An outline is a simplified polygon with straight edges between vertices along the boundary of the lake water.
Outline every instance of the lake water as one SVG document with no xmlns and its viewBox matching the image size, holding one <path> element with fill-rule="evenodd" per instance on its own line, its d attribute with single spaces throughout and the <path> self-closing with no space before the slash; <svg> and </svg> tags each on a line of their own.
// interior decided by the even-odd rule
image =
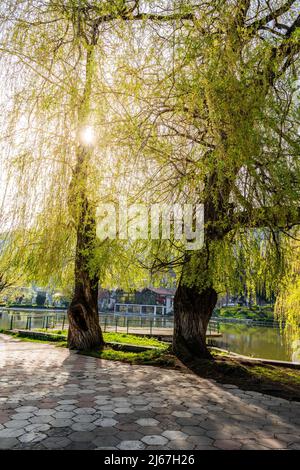
<svg viewBox="0 0 300 470">
<path fill-rule="evenodd" d="M 248 356 L 277 360 L 300 362 L 300 341 L 298 341 L 298 347 L 293 347 L 285 341 L 278 328 L 267 327 L 263 326 L 252 326 L 244 324 L 240 324 L 220 323 L 220 333 L 222 333 L 222 337 L 213 339 L 213 345 L 237 353 Z M 47 315 L 49 315 L 49 320 L 48 324 L 51 329 L 52 317 L 58 319 L 57 327 L 61 328 L 62 323 L 62 319 L 66 314 L 62 312 L 52 313 L 26 311 L 18 312 L 13 312 L 13 328 L 26 328 L 27 318 L 31 316 L 31 328 L 40 328 L 45 327 L 45 320 Z M 0 312 L 0 328 L 9 329 L 11 325 L 11 312 L 4 310 Z M 167 327 L 171 328 L 172 324 L 171 318 L 166 317 L 157 318 L 153 320 L 154 326 Z M 147 327 L 150 319 L 146 317 L 144 318 L 135 318 L 140 327 Z M 131 317 L 131 326 L 135 320 Z M 123 326 L 121 317 L 119 325 Z"/>
<path fill-rule="evenodd" d="M 220 333 L 222 333 L 222 337 L 213 340 L 214 345 L 243 355 L 275 360 L 292 361 L 292 360 L 296 362 L 300 361 L 300 356 L 295 349 L 285 341 L 278 328 L 267 327 L 263 326 L 253 326 L 242 324 L 230 324 L 220 323 Z"/>
</svg>

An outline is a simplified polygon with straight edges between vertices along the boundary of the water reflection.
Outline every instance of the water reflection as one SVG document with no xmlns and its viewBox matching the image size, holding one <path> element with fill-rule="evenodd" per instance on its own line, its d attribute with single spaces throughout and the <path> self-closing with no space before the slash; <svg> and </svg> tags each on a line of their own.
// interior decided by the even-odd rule
<svg viewBox="0 0 300 470">
<path fill-rule="evenodd" d="M 275 328 L 258 326 L 253 327 L 248 325 L 240 324 L 220 324 L 220 332 L 222 333 L 222 337 L 214 339 L 214 343 L 215 345 L 243 355 L 277 360 L 292 361 L 297 361 L 295 353 L 293 356 L 292 345 L 287 344 L 279 329 Z"/>
</svg>

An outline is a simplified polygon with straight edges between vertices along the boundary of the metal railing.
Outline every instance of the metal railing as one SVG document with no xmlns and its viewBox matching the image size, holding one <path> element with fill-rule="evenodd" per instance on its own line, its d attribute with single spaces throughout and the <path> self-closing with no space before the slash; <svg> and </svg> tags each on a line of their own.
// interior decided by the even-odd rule
<svg viewBox="0 0 300 470">
<path fill-rule="evenodd" d="M 162 336 L 173 336 L 174 317 L 166 316 L 135 316 L 125 315 L 99 314 L 99 322 L 104 332 L 121 332 L 126 333 Z M 23 313 L 9 313 L 9 321 L 6 321 L 6 327 L 11 330 L 15 329 L 36 330 L 55 330 L 62 331 L 68 329 L 69 324 L 67 314 L 61 312 L 46 315 L 40 314 L 29 315 L 27 312 Z M 219 333 L 219 321 L 211 320 L 208 327 L 208 335 Z"/>
</svg>

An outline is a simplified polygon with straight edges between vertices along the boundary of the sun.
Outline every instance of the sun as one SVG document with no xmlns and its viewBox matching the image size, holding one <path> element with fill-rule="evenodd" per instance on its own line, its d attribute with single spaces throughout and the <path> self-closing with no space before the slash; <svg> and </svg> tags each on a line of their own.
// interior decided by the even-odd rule
<svg viewBox="0 0 300 470">
<path fill-rule="evenodd" d="M 85 146 L 93 146 L 95 143 L 96 138 L 95 133 L 95 132 L 92 126 L 85 126 L 80 132 L 80 143 Z"/>
</svg>

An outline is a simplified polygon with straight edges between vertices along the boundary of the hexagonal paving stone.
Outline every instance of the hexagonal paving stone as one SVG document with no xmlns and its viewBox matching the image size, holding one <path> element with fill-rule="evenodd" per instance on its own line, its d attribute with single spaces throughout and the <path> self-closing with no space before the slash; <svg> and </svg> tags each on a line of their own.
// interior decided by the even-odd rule
<svg viewBox="0 0 300 470">
<path fill-rule="evenodd" d="M 32 432 L 30 431 L 39 432 L 45 432 L 49 430 L 50 428 L 51 427 L 47 424 L 31 424 L 25 427 L 26 432 Z"/>
<path fill-rule="evenodd" d="M 85 408 L 76 408 L 74 409 L 74 413 L 79 414 L 84 414 L 82 415 L 91 414 L 95 414 L 96 412 L 97 411 L 93 408 L 83 407 Z"/>
<path fill-rule="evenodd" d="M 208 431 L 211 430 L 219 430 L 220 428 L 220 423 L 212 421 L 206 420 L 205 421 L 201 421 L 201 423 L 198 423 L 199 426 L 204 429 Z M 187 426 L 189 426 L 188 424 Z"/>
<path fill-rule="evenodd" d="M 93 442 L 97 447 L 101 447 L 103 449 L 107 449 L 111 447 L 117 448 L 115 447 L 120 443 L 120 439 L 119 439 L 115 436 L 97 436 L 93 441 Z"/>
<path fill-rule="evenodd" d="M 16 413 L 10 416 L 11 419 L 14 420 L 26 420 L 31 418 L 35 415 L 32 413 L 23 413 L 19 412 L 21 413 Z"/>
<path fill-rule="evenodd" d="M 135 431 L 140 429 L 140 427 L 137 423 L 131 422 L 118 422 L 115 426 L 118 430 L 125 431 L 131 431 L 135 430 Z"/>
<path fill-rule="evenodd" d="M 99 427 L 99 426 L 95 429 L 94 434 L 95 436 L 99 436 L 112 435 L 116 434 L 120 431 L 115 427 Z"/>
<path fill-rule="evenodd" d="M 113 411 L 116 405 L 113 403 L 107 403 L 106 405 L 102 405 L 96 404 L 95 407 L 97 410 L 106 411 Z"/>
<path fill-rule="evenodd" d="M 116 415 L 117 414 L 113 411 L 105 411 L 107 410 L 103 411 L 101 409 L 101 414 L 103 418 L 114 418 Z"/>
<path fill-rule="evenodd" d="M 53 419 L 52 415 L 48 415 L 44 416 L 36 416 L 32 418 L 29 419 L 29 421 L 33 424 L 46 424 L 50 423 Z"/>
<path fill-rule="evenodd" d="M 116 446 L 121 450 L 141 450 L 145 448 L 145 446 L 142 441 L 136 440 L 128 440 L 126 441 L 122 441 Z"/>
<path fill-rule="evenodd" d="M 61 449 L 67 447 L 71 442 L 71 440 L 66 437 L 48 437 L 43 441 L 43 445 L 48 449 Z"/>
<path fill-rule="evenodd" d="M 204 435 L 206 432 L 208 435 L 208 432 L 199 426 L 185 426 L 183 427 L 182 428 L 182 432 L 188 435 L 194 436 L 199 435 Z"/>
<path fill-rule="evenodd" d="M 230 441 L 232 438 L 232 436 L 230 432 L 228 430 L 227 433 L 224 429 L 224 432 L 222 429 L 220 430 L 206 431 L 205 434 L 206 436 L 210 437 L 215 440 L 225 440 L 229 439 Z M 196 435 L 198 434 L 194 434 L 192 435 Z M 242 436 L 238 436 L 239 438 Z"/>
<path fill-rule="evenodd" d="M 116 408 L 114 409 L 115 413 L 122 414 L 130 414 L 134 412 L 134 410 L 130 408 L 126 408 L 120 407 L 121 408 Z"/>
<path fill-rule="evenodd" d="M 40 409 L 37 411 L 33 413 L 37 416 L 49 416 L 54 414 L 55 413 L 55 409 L 50 409 L 44 408 L 46 409 Z"/>
<path fill-rule="evenodd" d="M 157 445 L 162 446 L 168 443 L 168 439 L 160 435 L 147 435 L 149 436 L 145 436 L 141 439 L 142 441 L 143 442 L 148 445 Z"/>
<path fill-rule="evenodd" d="M 268 448 L 261 445 L 256 441 L 252 439 L 248 439 L 247 442 L 248 443 L 243 443 L 241 450 L 269 450 Z M 214 448 L 215 450 L 215 447 Z"/>
<path fill-rule="evenodd" d="M 0 439 L 5 438 L 16 438 L 20 436 L 25 433 L 25 429 L 23 428 L 14 429 L 12 428 L 6 428 L 1 430 L 0 431 Z"/>
<path fill-rule="evenodd" d="M 91 389 L 81 389 L 76 393 L 83 395 L 87 395 L 95 393 L 95 391 Z"/>
<path fill-rule="evenodd" d="M 94 450 L 96 446 L 91 442 L 79 442 L 71 441 L 71 442 L 68 446 L 63 449 L 67 450 Z"/>
<path fill-rule="evenodd" d="M 186 440 L 180 439 L 175 439 L 177 440 L 172 440 L 169 442 L 167 447 L 172 450 L 193 450 L 195 446 L 194 444 Z"/>
<path fill-rule="evenodd" d="M 53 417 L 56 419 L 70 419 L 74 416 L 75 416 L 73 412 L 59 411 L 58 412 L 56 411 L 54 415 L 53 413 Z"/>
<path fill-rule="evenodd" d="M 300 443 L 300 435 L 289 433 L 277 433 L 276 432 L 275 437 L 279 439 L 279 441 L 290 443 Z"/>
<path fill-rule="evenodd" d="M 55 409 L 55 411 L 62 412 L 71 412 L 75 410 L 76 408 L 76 406 L 75 405 L 67 404 L 62 404 L 58 406 Z"/>
<path fill-rule="evenodd" d="M 26 428 L 24 427 L 28 425 L 31 423 L 27 420 L 12 420 L 4 424 L 4 426 L 7 428 L 15 429 Z"/>
<path fill-rule="evenodd" d="M 167 430 L 162 433 L 162 437 L 163 436 L 170 440 L 180 439 L 183 440 L 187 438 L 189 436 L 181 431 L 179 431 Z"/>
<path fill-rule="evenodd" d="M 72 429 L 69 427 L 56 428 L 50 427 L 50 428 L 47 432 L 47 436 L 50 437 L 67 437 L 71 432 L 72 434 Z"/>
<path fill-rule="evenodd" d="M 201 425 L 202 427 L 202 421 L 195 417 L 185 418 L 180 417 L 176 417 L 176 422 L 181 426 L 194 426 Z"/>
<path fill-rule="evenodd" d="M 12 449 L 18 445 L 19 443 L 18 439 L 14 438 L 1 438 L 0 441 L 0 450 L 5 450 Z"/>
<path fill-rule="evenodd" d="M 114 426 L 119 422 L 114 419 L 110 418 L 101 418 L 95 421 L 94 422 L 95 425 L 103 427 L 112 427 Z"/>
<path fill-rule="evenodd" d="M 225 440 L 216 440 L 213 445 L 217 448 L 219 449 L 226 450 L 237 450 L 241 448 L 242 447 L 242 443 L 236 440 L 232 440 L 229 439 Z"/>
<path fill-rule="evenodd" d="M 205 436 L 200 436 L 196 435 L 198 436 L 189 436 L 187 439 L 187 441 L 198 446 L 208 445 L 212 445 L 214 441 L 210 438 L 204 435 Z"/>
<path fill-rule="evenodd" d="M 97 420 L 97 415 L 90 415 L 78 414 L 80 415 L 76 415 L 71 419 L 75 422 L 82 423 L 89 423 L 93 422 Z"/>
<path fill-rule="evenodd" d="M 298 442 L 296 443 L 290 444 L 288 447 L 289 451 L 290 449 L 293 450 L 300 450 L 300 443 Z"/>
<path fill-rule="evenodd" d="M 93 432 L 83 431 L 77 431 L 79 432 L 74 432 L 69 435 L 68 438 L 72 440 L 70 441 L 81 442 L 92 442 L 94 438 L 94 436 Z"/>
<path fill-rule="evenodd" d="M 58 419 L 52 418 L 49 423 L 51 426 L 52 427 L 64 427 L 71 426 L 73 423 L 71 419 Z"/>
<path fill-rule="evenodd" d="M 72 430 L 77 431 L 93 431 L 96 427 L 94 423 L 86 423 L 78 422 L 80 423 L 75 423 L 71 425 Z"/>
<path fill-rule="evenodd" d="M 141 440 L 141 439 L 143 436 L 140 432 L 134 431 L 120 431 L 115 435 L 122 441 L 126 441 Z"/>
<path fill-rule="evenodd" d="M 149 418 L 142 418 L 138 420 L 137 419 L 136 423 L 141 426 L 155 426 L 159 424 L 159 421 L 155 420 L 157 419 Z"/>
<path fill-rule="evenodd" d="M 259 443 L 262 445 L 271 449 L 286 449 L 287 447 L 287 443 L 285 442 L 279 441 L 278 439 L 272 438 L 261 438 L 263 439 L 259 439 Z"/>
<path fill-rule="evenodd" d="M 30 413 L 36 411 L 38 411 L 38 408 L 33 406 L 20 406 L 15 409 L 16 412 L 21 413 Z"/>
<path fill-rule="evenodd" d="M 46 434 L 35 432 L 31 431 L 33 432 L 31 432 L 24 434 L 20 437 L 19 438 L 20 442 L 25 443 L 30 443 L 39 442 L 46 438 L 47 437 Z"/>
<path fill-rule="evenodd" d="M 65 399 L 67 400 L 62 400 L 58 401 L 59 404 L 64 405 L 73 405 L 79 401 L 75 399 Z"/>
<path fill-rule="evenodd" d="M 192 414 L 190 412 L 184 411 L 175 411 L 171 413 L 173 414 L 171 415 L 181 418 L 187 418 L 192 417 Z"/>
<path fill-rule="evenodd" d="M 193 415 L 208 415 L 208 411 L 204 408 L 202 407 L 200 408 L 196 407 L 198 408 L 188 408 L 189 412 Z"/>
</svg>

